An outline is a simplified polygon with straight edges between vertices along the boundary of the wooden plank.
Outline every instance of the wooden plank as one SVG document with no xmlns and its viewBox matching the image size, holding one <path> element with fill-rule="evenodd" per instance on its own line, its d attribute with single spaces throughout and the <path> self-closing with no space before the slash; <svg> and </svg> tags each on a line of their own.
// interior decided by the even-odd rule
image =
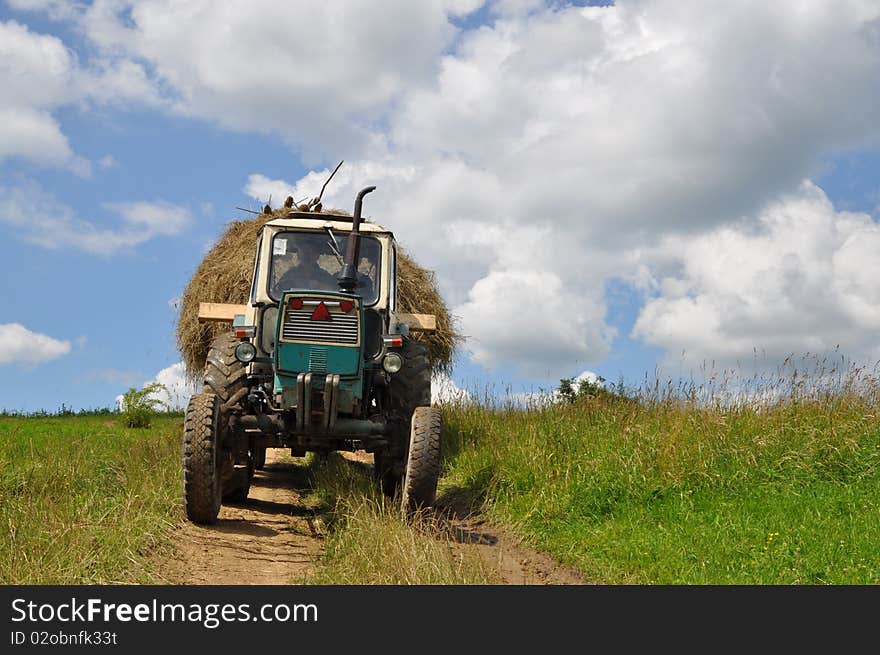
<svg viewBox="0 0 880 655">
<path fill-rule="evenodd" d="M 408 324 L 411 330 L 416 331 L 436 331 L 436 315 L 418 314 L 398 314 L 398 321 L 403 322 Z"/>
<path fill-rule="evenodd" d="M 203 302 L 199 304 L 198 322 L 232 322 L 236 314 L 245 314 L 247 310 L 247 305 L 219 303 L 208 303 Z"/>
</svg>

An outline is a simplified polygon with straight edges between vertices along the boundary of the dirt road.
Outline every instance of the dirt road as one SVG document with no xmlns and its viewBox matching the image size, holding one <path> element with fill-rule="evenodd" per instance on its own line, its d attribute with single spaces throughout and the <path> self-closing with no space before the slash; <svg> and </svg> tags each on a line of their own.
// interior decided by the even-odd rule
<svg viewBox="0 0 880 655">
<path fill-rule="evenodd" d="M 216 526 L 200 526 L 185 522 L 173 539 L 175 554 L 159 563 L 159 574 L 170 584 L 294 584 L 314 570 L 323 547 L 320 515 L 306 499 L 309 489 L 305 469 L 284 457 L 284 451 L 269 449 L 265 469 L 256 473 L 248 500 L 240 505 L 223 505 Z M 496 571 L 505 584 L 584 584 L 583 579 L 574 571 L 560 565 L 549 557 L 523 546 L 510 536 L 487 525 L 481 517 L 462 517 L 449 508 L 441 508 L 442 513 L 450 524 L 457 548 L 475 551 Z"/>
</svg>

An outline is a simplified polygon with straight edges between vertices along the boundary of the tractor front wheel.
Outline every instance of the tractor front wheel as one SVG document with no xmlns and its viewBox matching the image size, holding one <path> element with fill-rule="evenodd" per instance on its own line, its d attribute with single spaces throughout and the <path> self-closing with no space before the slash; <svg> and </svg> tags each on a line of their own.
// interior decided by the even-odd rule
<svg viewBox="0 0 880 655">
<path fill-rule="evenodd" d="M 432 505 L 435 499 L 440 469 L 442 418 L 440 410 L 435 407 L 418 407 L 413 411 L 410 439 L 405 473 L 402 486 L 401 505 L 404 512 L 411 512 Z"/>
<path fill-rule="evenodd" d="M 221 504 L 221 464 L 219 431 L 220 401 L 214 393 L 204 392 L 195 395 L 191 398 L 186 413 L 183 443 L 184 494 L 187 517 L 193 522 L 211 524 L 216 522 Z"/>
</svg>

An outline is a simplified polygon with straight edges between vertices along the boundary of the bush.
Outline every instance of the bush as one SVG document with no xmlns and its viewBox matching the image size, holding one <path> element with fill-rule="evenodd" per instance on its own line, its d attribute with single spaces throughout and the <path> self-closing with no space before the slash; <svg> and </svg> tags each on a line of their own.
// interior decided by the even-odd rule
<svg viewBox="0 0 880 655">
<path fill-rule="evenodd" d="M 556 393 L 559 400 L 573 403 L 590 398 L 599 398 L 609 400 L 623 400 L 630 399 L 630 395 L 627 391 L 622 380 L 615 385 L 607 386 L 605 378 L 597 376 L 596 380 L 569 378 L 562 378 Z"/>
<path fill-rule="evenodd" d="M 121 410 L 126 419 L 128 427 L 135 428 L 147 428 L 151 427 L 151 421 L 158 408 L 167 409 L 167 404 L 152 395 L 167 388 L 163 384 L 155 382 L 147 385 L 139 390 L 132 387 L 124 394 L 121 403 Z"/>
</svg>

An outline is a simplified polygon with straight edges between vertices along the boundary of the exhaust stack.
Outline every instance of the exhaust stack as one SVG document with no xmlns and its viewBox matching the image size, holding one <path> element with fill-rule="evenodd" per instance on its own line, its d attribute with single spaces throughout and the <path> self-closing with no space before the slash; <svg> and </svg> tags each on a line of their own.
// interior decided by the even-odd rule
<svg viewBox="0 0 880 655">
<path fill-rule="evenodd" d="M 338 278 L 338 283 L 341 291 L 354 294 L 357 284 L 357 265 L 359 260 L 360 232 L 359 234 L 363 197 L 376 189 L 376 186 L 368 186 L 361 190 L 356 197 L 354 208 L 352 228 L 347 241 L 344 263 Z"/>
</svg>

